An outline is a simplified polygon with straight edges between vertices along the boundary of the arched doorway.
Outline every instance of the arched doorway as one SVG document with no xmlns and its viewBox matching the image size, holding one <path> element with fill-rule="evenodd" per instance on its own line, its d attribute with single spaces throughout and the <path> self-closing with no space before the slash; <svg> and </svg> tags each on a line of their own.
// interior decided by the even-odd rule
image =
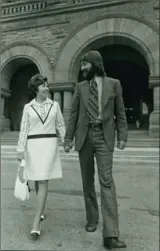
<svg viewBox="0 0 160 251">
<path fill-rule="evenodd" d="M 1 59 L 1 73 L 0 77 L 1 87 L 0 114 L 1 122 L 1 131 L 15 130 L 19 130 L 20 125 L 20 121 L 24 104 L 28 102 L 28 81 L 34 74 L 39 73 L 45 76 L 47 76 L 49 84 L 53 82 L 53 70 L 47 54 L 41 47 L 32 43 L 24 41 L 20 41 L 8 45 L 0 51 Z"/>
<path fill-rule="evenodd" d="M 57 58 L 55 68 L 54 82 L 62 82 L 73 81 L 76 83 L 78 79 L 78 75 L 80 67 L 80 59 L 82 55 L 86 52 L 90 50 L 96 49 L 100 49 L 105 46 L 114 45 L 123 45 L 128 46 L 140 53 L 147 63 L 149 68 L 149 84 L 151 88 L 154 88 L 154 98 L 153 96 L 154 107 L 153 111 L 150 115 L 149 122 L 149 135 L 156 138 L 159 133 L 159 122 L 158 118 L 159 114 L 159 106 L 156 104 L 159 104 L 158 95 L 155 94 L 159 92 L 159 33 L 157 29 L 153 24 L 148 21 L 144 19 L 137 18 L 137 16 L 120 13 L 110 13 L 102 16 L 91 19 L 86 23 L 82 24 L 71 33 L 68 36 L 61 45 L 57 53 Z"/>
<path fill-rule="evenodd" d="M 123 97 L 129 129 L 148 129 L 149 125 L 149 116 L 153 110 L 153 91 L 149 87 L 149 68 L 147 63 L 143 56 L 137 51 L 131 47 L 125 45 L 117 44 L 110 45 L 104 46 L 98 49 L 101 54 L 103 58 L 105 69 L 107 76 L 114 78 L 119 79 L 121 83 L 123 91 Z M 79 75 L 79 80 L 83 79 L 81 78 L 81 71 Z"/>
<path fill-rule="evenodd" d="M 39 73 L 38 67 L 31 60 L 24 58 L 19 58 L 12 60 L 4 67 L 3 71 L 3 75 L 5 80 L 5 84 L 8 89 L 9 90 L 11 95 L 8 97 L 4 99 L 4 116 L 5 120 L 10 124 L 8 126 L 11 131 L 19 131 L 21 118 L 24 105 L 28 102 L 28 82 L 31 77 L 37 73 Z"/>
</svg>

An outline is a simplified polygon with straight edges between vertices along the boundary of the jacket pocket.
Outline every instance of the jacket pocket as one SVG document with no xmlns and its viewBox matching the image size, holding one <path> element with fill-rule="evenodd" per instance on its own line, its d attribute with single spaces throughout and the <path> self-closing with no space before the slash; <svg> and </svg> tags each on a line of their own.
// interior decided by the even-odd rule
<svg viewBox="0 0 160 251">
<path fill-rule="evenodd" d="M 114 99 L 115 98 L 115 94 L 113 92 L 109 97 L 109 99 Z"/>
</svg>

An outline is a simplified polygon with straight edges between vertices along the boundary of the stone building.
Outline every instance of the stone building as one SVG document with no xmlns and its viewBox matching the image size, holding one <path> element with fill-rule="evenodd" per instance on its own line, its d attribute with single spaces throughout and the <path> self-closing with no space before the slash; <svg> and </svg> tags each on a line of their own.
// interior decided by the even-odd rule
<svg viewBox="0 0 160 251">
<path fill-rule="evenodd" d="M 15 131 L 19 130 L 20 122 L 23 106 L 28 100 L 27 86 L 29 78 L 38 72 L 48 77 L 49 84 L 51 85 L 54 92 L 54 99 L 58 101 L 62 110 L 66 122 L 70 113 L 71 101 L 75 84 L 81 79 L 80 68 L 80 59 L 83 53 L 91 49 L 95 49 L 99 50 L 103 57 L 106 71 L 108 76 L 114 77 L 120 79 L 123 89 L 123 95 L 129 127 L 134 128 L 135 124 L 135 117 L 140 118 L 143 122 L 144 129 L 148 129 L 150 137 L 157 137 L 159 130 L 159 88 L 160 84 L 159 73 L 159 8 L 157 0 L 49 0 L 25 0 L 21 1 L 3 0 L 1 7 L 2 12 L 1 19 L 1 41 L 0 45 L 1 65 L 1 102 L 0 106 L 1 126 L 3 131 L 11 130 Z M 143 114 L 142 104 L 144 101 L 149 111 Z"/>
</svg>

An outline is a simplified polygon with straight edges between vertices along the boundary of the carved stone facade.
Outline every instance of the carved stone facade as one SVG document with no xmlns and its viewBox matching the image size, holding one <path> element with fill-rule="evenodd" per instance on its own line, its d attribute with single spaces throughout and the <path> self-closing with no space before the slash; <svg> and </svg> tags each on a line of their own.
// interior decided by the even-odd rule
<svg viewBox="0 0 160 251">
<path fill-rule="evenodd" d="M 158 131 L 158 115 L 159 107 L 157 93 L 159 82 L 159 42 L 158 1 L 152 0 L 135 0 L 134 2 L 129 0 L 98 0 L 46 0 L 44 1 L 27 0 L 23 1 L 3 1 L 2 8 L 1 25 L 2 29 L 1 38 L 1 70 L 2 76 L 1 87 L 7 91 L 11 91 L 11 84 L 13 77 L 21 66 L 27 67 L 33 65 L 37 66 L 37 71 L 47 76 L 55 92 L 55 98 L 60 102 L 63 109 L 65 120 L 67 120 L 71 104 L 70 102 L 74 88 L 72 84 L 78 82 L 79 62 L 82 53 L 93 48 L 97 50 L 100 46 L 118 44 L 122 44 L 132 47 L 142 55 L 146 61 L 148 65 L 150 73 L 150 85 L 154 90 L 154 109 L 150 117 L 150 122 L 149 133 L 151 137 L 157 137 Z M 4 104 L 3 100 L 7 98 L 2 91 L 1 96 L 1 103 Z M 1 116 L 4 116 L 4 110 L 1 108 Z M 8 121 L 6 117 L 4 120 Z"/>
</svg>

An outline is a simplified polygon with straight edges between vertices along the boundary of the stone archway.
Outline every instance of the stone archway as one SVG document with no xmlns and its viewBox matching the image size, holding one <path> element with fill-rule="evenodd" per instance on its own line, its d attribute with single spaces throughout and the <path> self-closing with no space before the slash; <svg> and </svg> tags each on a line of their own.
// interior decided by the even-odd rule
<svg viewBox="0 0 160 251">
<path fill-rule="evenodd" d="M 36 64 L 41 74 L 48 77 L 49 84 L 53 82 L 53 70 L 51 64 L 45 51 L 40 47 L 32 43 L 28 43 L 21 41 L 23 42 L 19 42 L 11 44 L 7 46 L 1 51 L 0 50 L 1 62 L 1 69 L 2 79 L 3 77 L 3 70 L 9 62 L 13 60 L 14 59 L 21 58 L 25 58 L 30 60 Z"/>
<path fill-rule="evenodd" d="M 61 46 L 57 54 L 57 59 L 55 69 L 54 81 L 56 82 L 73 81 L 77 82 L 79 68 L 80 58 L 83 53 L 91 49 L 96 49 L 105 45 L 116 44 L 122 44 L 127 45 L 138 51 L 145 59 L 149 67 L 150 73 L 150 86 L 155 85 L 155 80 L 157 85 L 159 85 L 159 36 L 157 30 L 151 24 L 144 20 L 140 20 L 135 17 L 118 14 L 116 15 L 111 15 L 99 18 L 99 20 L 93 20 L 88 23 L 80 27 L 71 34 L 64 42 Z M 150 136 L 156 136 L 159 130 L 155 117 L 152 113 L 150 119 Z M 156 105 L 157 109 L 157 99 L 156 100 Z"/>
<path fill-rule="evenodd" d="M 108 17 L 101 17 L 101 19 L 97 21 L 94 20 L 88 24 L 86 24 L 79 28 L 68 37 L 61 46 L 57 54 L 57 57 L 55 69 L 55 74 L 54 78 L 55 82 L 60 82 L 66 80 L 75 80 L 75 75 L 73 71 L 75 70 L 75 65 L 78 59 L 83 52 L 88 50 L 94 42 L 99 40 L 99 43 L 104 42 L 110 44 L 116 43 L 116 37 L 122 37 L 121 42 L 131 46 L 135 49 L 139 51 L 145 58 L 149 66 L 150 70 L 150 75 L 154 76 L 159 74 L 159 37 L 158 33 L 154 29 L 147 24 L 140 21 L 135 18 L 131 17 L 130 18 L 123 15 L 113 15 Z"/>
<path fill-rule="evenodd" d="M 30 77 L 37 73 L 41 73 L 43 75 L 48 77 L 49 82 L 53 82 L 53 72 L 49 61 L 45 52 L 36 46 L 32 44 L 26 44 L 22 42 L 7 46 L 1 53 L 1 109 L 0 114 L 3 121 L 1 126 L 2 130 L 19 130 L 21 117 L 24 104 L 28 102 L 28 81 Z"/>
</svg>

